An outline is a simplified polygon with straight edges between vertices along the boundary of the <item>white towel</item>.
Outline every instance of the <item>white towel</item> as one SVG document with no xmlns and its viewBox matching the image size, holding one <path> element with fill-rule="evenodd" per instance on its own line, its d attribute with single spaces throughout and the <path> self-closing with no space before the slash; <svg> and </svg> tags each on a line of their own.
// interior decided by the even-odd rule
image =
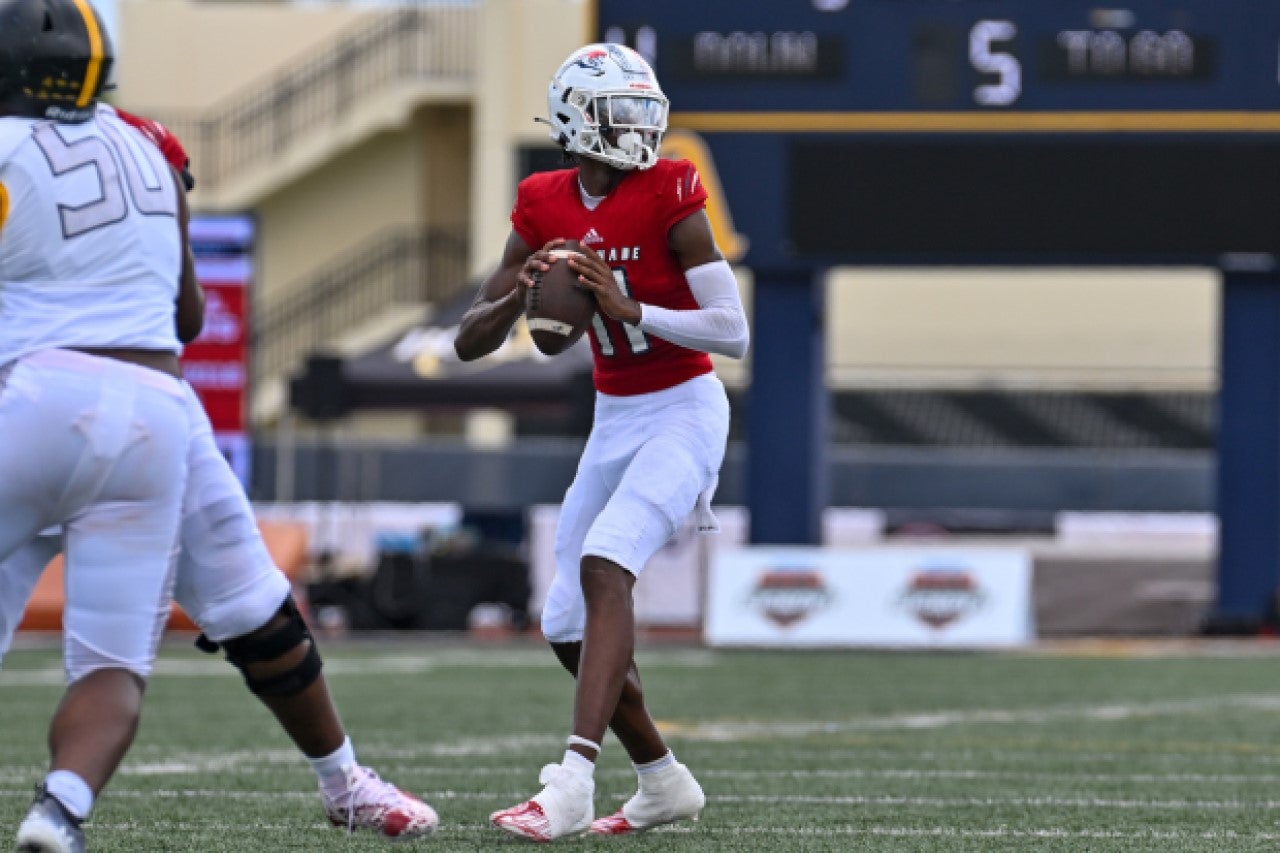
<svg viewBox="0 0 1280 853">
<path fill-rule="evenodd" d="M 718 475 L 712 475 L 710 483 L 699 495 L 695 507 L 695 522 L 697 534 L 708 535 L 720 532 L 720 525 L 711 508 L 711 502 L 718 485 Z"/>
</svg>

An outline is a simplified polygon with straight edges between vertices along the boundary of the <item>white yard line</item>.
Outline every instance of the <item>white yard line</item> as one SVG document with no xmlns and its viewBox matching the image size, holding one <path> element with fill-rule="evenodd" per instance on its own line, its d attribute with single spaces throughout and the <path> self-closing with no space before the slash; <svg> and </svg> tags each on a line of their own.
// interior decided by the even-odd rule
<svg viewBox="0 0 1280 853">
<path fill-rule="evenodd" d="M 836 827 L 814 828 L 782 827 L 706 827 L 690 828 L 687 824 L 658 830 L 658 832 L 701 833 L 736 836 L 829 837 L 860 836 L 918 838 L 1025 838 L 1115 840 L 1138 841 L 1144 840 L 1269 841 L 1280 839 L 1280 833 L 1268 832 L 1244 833 L 1232 831 L 1151 831 L 1081 830 L 1052 827 L 1048 828 L 1016 829 L 1009 828 L 975 829 L 946 826 L 922 827 Z"/>
<path fill-rule="evenodd" d="M 1160 700 L 1148 702 L 1077 705 L 1021 709 L 979 709 L 908 713 L 830 721 L 764 721 L 760 720 L 716 721 L 685 724 L 668 723 L 671 734 L 685 739 L 718 742 L 890 730 L 931 730 L 976 724 L 1047 723 L 1065 720 L 1084 720 L 1101 722 L 1122 721 L 1160 716 L 1188 716 L 1232 710 L 1269 711 L 1280 710 L 1280 694 L 1223 696 Z"/>
<path fill-rule="evenodd" d="M 765 794 L 753 795 L 711 795 L 707 796 L 710 803 L 735 804 L 768 804 L 915 807 L 937 809 L 991 808 L 995 807 L 1034 808 L 1077 808 L 1107 810 L 1255 811 L 1280 809 L 1280 800 L 1126 799 L 1081 796 L 1071 797 L 941 797 L 878 795 L 854 796 L 786 795 Z M 112 798 L 146 799 L 259 800 L 263 798 L 318 801 L 318 794 L 310 791 L 231 791 L 212 789 L 166 789 L 143 791 L 115 789 L 111 794 Z M 517 801 L 528 796 L 528 791 L 522 789 L 505 792 L 475 792 L 448 790 L 414 792 L 428 801 L 439 800 Z M 29 788 L 0 789 L 0 797 L 24 798 L 32 795 Z M 613 798 L 622 801 L 627 795 L 619 794 Z"/>
<path fill-rule="evenodd" d="M 1218 763 L 1280 765 L 1280 745 L 1248 744 L 1226 744 L 1206 741 L 1201 744 L 1184 741 L 1174 744 L 1159 741 L 1131 742 L 1122 751 L 1094 751 L 1063 748 L 1039 750 L 1007 749 L 998 738 L 979 745 L 969 742 L 958 744 L 952 749 L 936 744 L 929 750 L 869 748 L 828 749 L 820 745 L 805 747 L 796 746 L 790 758 L 797 762 L 857 765 L 884 760 L 894 763 L 920 763 L 931 765 L 996 761 L 1002 764 L 1028 763 L 1041 767 L 1055 762 L 1079 766 L 1101 763 L 1134 763 L 1141 760 L 1156 760 L 1162 763 L 1190 763 L 1200 766 Z M 717 751 L 717 755 L 735 756 L 741 753 Z M 394 758 L 394 750 L 388 749 L 387 758 Z M 756 749 L 748 744 L 742 750 Z M 1021 745 L 1026 741 L 1013 739 Z"/>
<path fill-rule="evenodd" d="M 1059 783 L 1068 784 L 1227 785 L 1280 784 L 1280 775 L 1266 774 L 1124 773 L 1031 772 L 1009 771 L 931 770 L 900 768 L 747 771 L 702 769 L 697 772 L 698 778 L 734 781 L 841 780 L 938 780 Z M 299 772 L 305 771 L 301 756 L 282 752 L 279 757 L 263 757 L 257 761 L 232 756 L 197 758 L 189 756 L 184 761 L 127 763 L 118 770 L 121 777 L 199 776 L 235 768 L 247 769 L 269 764 L 295 765 Z M 534 777 L 534 764 L 494 767 L 439 766 L 401 763 L 375 765 L 383 774 L 400 779 L 442 776 L 459 778 Z M 0 765 L 0 784 L 19 784 L 39 774 L 41 766 L 34 764 L 28 767 Z M 597 778 L 630 778 L 635 775 L 630 769 L 601 769 L 596 772 Z"/>
<path fill-rule="evenodd" d="M 853 796 L 788 795 L 761 794 L 757 795 L 708 795 L 711 802 L 736 803 L 782 803 L 810 805 L 912 806 L 926 808 L 957 808 L 980 807 L 985 808 L 1007 806 L 1023 808 L 1032 807 L 1073 808 L 1127 810 L 1142 809 L 1176 809 L 1217 811 L 1273 809 L 1280 808 L 1280 800 L 1123 799 L 1081 796 L 1068 797 L 1050 796 L 1028 797 L 941 797 L 878 795 Z"/>
<path fill-rule="evenodd" d="M 703 770 L 696 774 L 701 778 L 723 778 L 737 780 L 762 779 L 886 779 L 931 780 L 1045 781 L 1056 782 L 1171 784 L 1280 784 L 1280 774 L 1126 773 L 1031 772 L 1013 771 L 939 770 L 900 768 L 870 768 L 872 769 L 768 771 L 737 771 Z"/>
<path fill-rule="evenodd" d="M 1280 773 L 1133 772 L 988 770 L 901 766 L 744 770 L 700 769 L 697 774 L 705 779 L 746 780 L 815 779 L 819 780 L 866 779 L 1030 781 L 1106 784 L 1130 783 L 1166 785 L 1187 784 L 1226 785 L 1259 784 L 1280 785 Z M 361 745 L 360 756 L 384 773 L 415 776 L 520 776 L 533 774 L 533 764 L 467 767 L 416 763 L 416 759 L 465 756 L 500 755 L 558 747 L 563 739 L 552 735 L 527 734 L 416 747 Z M 145 745 L 133 750 L 134 759 L 126 760 L 119 772 L 121 776 L 154 777 L 209 774 L 229 770 L 281 766 L 305 769 L 300 753 L 290 749 L 245 750 L 226 752 L 181 751 L 181 758 L 163 758 L 175 753 L 173 746 Z M 21 781 L 41 766 L 38 761 L 31 764 L 0 764 L 0 783 Z M 955 761 L 956 756 L 931 752 L 923 755 L 886 753 L 885 757 L 901 760 L 937 762 L 942 759 Z M 1149 754 L 1163 760 L 1174 757 L 1203 763 L 1204 755 L 1192 754 L 1172 756 L 1159 750 Z M 630 769 L 601 769 L 598 776 L 630 777 Z M 1059 753 L 1063 757 L 1081 761 L 1089 758 L 1073 753 Z M 1008 757 L 995 747 L 986 756 Z M 1038 763 L 1044 766 L 1050 754 L 1040 754 Z M 856 754 L 846 760 L 856 764 Z M 161 760 L 146 760 L 154 754 Z M 1132 762 L 1133 754 L 1122 756 Z"/>
<path fill-rule="evenodd" d="M 902 827 L 869 827 L 841 826 L 816 828 L 748 826 L 681 825 L 656 829 L 654 833 L 669 834 L 744 837 L 763 836 L 805 838 L 874 837 L 898 838 L 1017 839 L 1058 839 L 1140 841 L 1247 841 L 1262 842 L 1280 840 L 1280 832 L 1262 832 L 1155 830 L 1150 831 L 1082 830 L 1053 827 L 1019 829 L 1005 828 L 977 829 L 948 826 Z M 326 824 L 317 823 L 305 826 L 290 823 L 246 825 L 242 823 L 174 821 L 145 822 L 93 822 L 93 832 L 177 831 L 206 833 L 287 832 L 312 831 L 325 836 L 335 831 Z M 441 824 L 441 837 L 456 832 L 497 832 L 488 824 L 453 824 L 446 819 Z"/>
<path fill-rule="evenodd" d="M 540 649 L 452 649 L 386 654 L 365 657 L 325 656 L 325 675 L 346 676 L 419 674 L 447 668 L 489 669 L 532 668 L 558 671 L 562 668 L 550 652 Z M 240 673 L 220 658 L 157 659 L 152 677 L 161 678 L 202 678 L 211 677 L 240 678 Z M 641 665 L 647 668 L 703 668 L 716 664 L 716 653 L 707 650 L 690 649 L 658 651 L 640 654 Z M 27 669 L 0 669 L 0 689 L 22 686 L 60 686 L 64 684 L 64 673 L 60 665 Z"/>
</svg>

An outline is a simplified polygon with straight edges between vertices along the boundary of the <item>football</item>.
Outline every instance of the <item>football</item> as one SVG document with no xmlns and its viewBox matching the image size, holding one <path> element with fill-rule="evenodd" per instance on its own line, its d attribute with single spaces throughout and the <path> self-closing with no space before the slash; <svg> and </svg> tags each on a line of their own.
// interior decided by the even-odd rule
<svg viewBox="0 0 1280 853">
<path fill-rule="evenodd" d="M 565 351 L 577 341 L 590 323 L 597 309 L 594 294 L 578 285 L 577 276 L 566 260 L 578 252 L 579 244 L 575 241 L 568 241 L 564 246 L 552 251 L 558 258 L 529 291 L 526 308 L 526 320 L 533 342 L 539 351 L 547 355 L 555 355 Z"/>
</svg>

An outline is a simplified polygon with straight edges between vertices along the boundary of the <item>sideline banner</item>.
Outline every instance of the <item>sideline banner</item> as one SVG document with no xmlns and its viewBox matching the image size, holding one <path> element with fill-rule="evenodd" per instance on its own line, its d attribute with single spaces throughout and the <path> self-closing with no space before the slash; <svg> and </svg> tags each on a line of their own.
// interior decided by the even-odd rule
<svg viewBox="0 0 1280 853">
<path fill-rule="evenodd" d="M 254 221 L 249 216 L 193 216 L 189 226 L 189 236 L 198 278 L 206 295 L 204 328 L 201 335 L 184 349 L 181 362 L 184 376 L 198 394 L 211 421 L 217 443 L 241 481 L 247 486 L 249 482 L 251 449 L 247 420 L 249 345 L 251 334 L 250 290 L 253 278 Z"/>
<path fill-rule="evenodd" d="M 711 646 L 873 647 L 1013 647 L 1031 642 L 1035 636 L 1031 594 L 1031 561 L 1029 553 L 1014 549 L 909 548 L 816 549 L 761 546 L 718 553 L 711 566 L 704 634 Z"/>
</svg>

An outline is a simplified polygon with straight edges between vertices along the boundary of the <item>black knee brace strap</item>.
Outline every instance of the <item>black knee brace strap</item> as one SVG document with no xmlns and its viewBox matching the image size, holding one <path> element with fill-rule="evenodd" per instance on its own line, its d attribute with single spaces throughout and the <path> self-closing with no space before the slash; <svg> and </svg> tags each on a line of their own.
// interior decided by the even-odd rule
<svg viewBox="0 0 1280 853">
<path fill-rule="evenodd" d="M 290 595 L 285 601 L 278 612 L 287 618 L 285 622 L 263 633 L 255 632 L 217 644 L 201 635 L 196 644 L 201 650 L 212 653 L 222 646 L 229 662 L 240 670 L 250 691 L 259 696 L 290 696 L 302 692 L 320 676 L 323 664 L 306 624 Z M 254 677 L 246 667 L 254 663 L 274 661 L 304 643 L 308 646 L 303 659 L 287 671 L 266 677 Z"/>
</svg>

